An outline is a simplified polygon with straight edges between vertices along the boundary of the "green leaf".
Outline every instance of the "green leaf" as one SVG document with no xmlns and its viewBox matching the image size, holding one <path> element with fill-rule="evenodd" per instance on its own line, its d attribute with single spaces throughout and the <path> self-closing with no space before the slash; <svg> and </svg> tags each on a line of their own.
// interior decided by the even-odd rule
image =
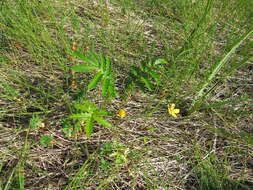
<svg viewBox="0 0 253 190">
<path fill-rule="evenodd" d="M 89 63 L 93 65 L 97 65 L 97 64 L 96 60 L 93 60 L 93 59 L 89 57 L 84 55 L 83 53 L 76 51 L 70 53 L 72 54 L 72 55 L 82 60 L 87 63 Z"/>
<path fill-rule="evenodd" d="M 141 77 L 141 79 L 144 83 L 146 87 L 150 90 L 152 90 L 152 85 L 150 81 L 146 78 L 145 77 Z"/>
<path fill-rule="evenodd" d="M 92 117 L 90 118 L 86 121 L 85 129 L 86 135 L 88 137 L 90 137 L 93 131 L 93 127 L 94 121 L 93 123 L 93 118 Z"/>
<path fill-rule="evenodd" d="M 110 167 L 111 163 L 108 161 L 102 158 L 100 162 L 100 163 L 99 167 L 104 171 L 108 170 Z"/>
<path fill-rule="evenodd" d="M 159 74 L 155 72 L 150 70 L 148 73 L 150 75 L 151 75 L 154 80 L 155 78 L 155 80 L 158 84 L 159 86 L 160 82 L 160 75 Z"/>
<path fill-rule="evenodd" d="M 106 59 L 106 68 L 105 73 L 107 76 L 111 75 L 112 69 L 112 67 L 111 69 L 112 65 L 110 60 L 107 56 Z"/>
<path fill-rule="evenodd" d="M 80 119 L 84 120 L 90 117 L 91 114 L 87 113 L 81 113 L 79 114 L 73 114 L 68 117 L 71 119 Z"/>
<path fill-rule="evenodd" d="M 106 77 L 105 77 L 102 82 L 102 95 L 104 98 L 107 94 L 107 91 L 110 84 L 110 79 Z"/>
<path fill-rule="evenodd" d="M 43 135 L 42 137 L 41 135 L 40 141 L 41 145 L 45 146 L 43 147 L 48 147 L 52 145 L 51 141 L 52 142 L 53 141 L 53 137 L 47 136 L 48 135 Z"/>
<path fill-rule="evenodd" d="M 37 129 L 43 125 L 43 121 L 39 116 L 35 115 L 32 115 L 34 116 L 30 119 L 29 124 L 29 125 L 32 130 L 36 130 Z"/>
<path fill-rule="evenodd" d="M 78 110 L 84 111 L 88 112 L 88 107 L 86 105 L 76 104 L 73 106 Z"/>
<path fill-rule="evenodd" d="M 72 66 L 71 69 L 72 70 L 76 72 L 88 72 L 94 70 L 98 70 L 98 69 L 96 66 L 92 66 L 84 64 L 77 64 L 79 65 Z"/>
<path fill-rule="evenodd" d="M 94 110 L 98 109 L 96 105 L 88 101 L 84 101 L 83 104 L 75 104 L 74 107 L 79 110 L 87 112 L 90 112 L 90 110 Z"/>
<path fill-rule="evenodd" d="M 93 117 L 98 123 L 107 128 L 111 128 L 112 126 L 110 123 L 100 117 L 97 116 L 93 116 Z"/>
<path fill-rule="evenodd" d="M 109 84 L 108 89 L 110 97 L 112 97 L 112 98 L 116 97 L 117 94 L 115 88 L 114 80 L 112 79 L 111 79 Z"/>
<path fill-rule="evenodd" d="M 88 89 L 91 89 L 96 87 L 101 78 L 102 78 L 103 74 L 104 73 L 100 72 L 99 73 L 98 72 L 90 82 L 88 86 Z"/>
<path fill-rule="evenodd" d="M 162 59 L 157 59 L 154 63 L 154 65 L 165 64 L 169 63 L 166 61 L 168 60 Z"/>
<path fill-rule="evenodd" d="M 73 132 L 73 130 L 72 126 L 64 126 L 62 129 L 63 133 L 68 137 L 71 137 Z"/>
<path fill-rule="evenodd" d="M 96 113 L 97 116 L 105 116 L 109 115 L 109 112 L 105 110 L 97 110 Z"/>
<path fill-rule="evenodd" d="M 107 65 L 106 61 L 106 57 L 105 56 L 101 56 L 101 68 L 104 73 L 106 70 L 106 63 Z"/>
<path fill-rule="evenodd" d="M 88 112 L 97 110 L 99 108 L 97 106 L 89 101 L 88 102 L 87 100 L 83 102 L 83 106 L 87 107 Z"/>
</svg>

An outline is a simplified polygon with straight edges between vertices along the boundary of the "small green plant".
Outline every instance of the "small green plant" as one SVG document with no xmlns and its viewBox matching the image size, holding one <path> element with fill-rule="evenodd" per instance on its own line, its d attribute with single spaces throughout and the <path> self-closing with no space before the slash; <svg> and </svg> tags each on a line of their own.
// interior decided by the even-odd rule
<svg viewBox="0 0 253 190">
<path fill-rule="evenodd" d="M 89 101 L 85 101 L 81 104 L 75 104 L 74 106 L 78 113 L 71 114 L 69 117 L 69 118 L 74 120 L 75 124 L 74 126 L 75 130 L 75 133 L 81 131 L 83 126 L 86 133 L 86 136 L 89 137 L 92 135 L 93 131 L 93 127 L 95 122 L 105 127 L 110 128 L 112 127 L 112 124 L 111 124 L 102 118 L 110 114 L 105 110 L 100 109 L 94 104 Z"/>
<path fill-rule="evenodd" d="M 20 97 L 20 95 L 15 89 L 15 88 L 10 85 L 5 81 L 0 78 L 0 82 L 1 96 L 9 99 L 12 99 Z"/>
<path fill-rule="evenodd" d="M 43 120 L 38 116 L 36 115 L 32 115 L 34 116 L 30 119 L 29 124 L 29 125 L 32 130 L 36 130 L 37 128 L 45 126 L 44 125 Z"/>
<path fill-rule="evenodd" d="M 126 148 L 125 145 L 117 142 L 111 142 L 107 143 L 101 148 L 100 153 L 101 158 L 100 163 L 100 167 L 103 171 L 104 170 L 108 169 L 110 165 L 113 165 L 117 167 L 120 167 L 128 163 L 129 162 L 128 157 L 130 152 L 129 148 Z"/>
<path fill-rule="evenodd" d="M 76 72 L 88 72 L 95 71 L 96 73 L 93 78 L 89 83 L 88 86 L 88 90 L 95 88 L 101 81 L 102 85 L 102 96 L 112 98 L 116 97 L 115 81 L 114 78 L 112 70 L 112 64 L 109 58 L 109 57 L 99 54 L 92 52 L 86 55 L 80 52 L 75 51 L 74 53 L 73 51 L 73 55 L 82 60 L 86 63 L 89 63 L 87 64 L 79 64 L 71 67 L 72 70 Z"/>
<path fill-rule="evenodd" d="M 100 161 L 100 163 L 99 167 L 104 171 L 108 170 L 110 168 L 111 164 L 107 159 L 106 161 L 103 157 Z"/>
<path fill-rule="evenodd" d="M 128 89 L 132 89 L 135 85 L 136 86 L 140 87 L 143 91 L 146 89 L 148 89 L 150 91 L 154 90 L 156 86 L 159 86 L 161 82 L 161 76 L 159 73 L 159 71 L 163 68 L 163 64 L 167 64 L 167 61 L 164 59 L 158 59 L 154 61 L 145 62 L 141 63 L 140 67 L 134 66 L 133 65 L 130 69 L 130 72 L 128 73 L 129 77 L 127 81 L 127 86 Z"/>
<path fill-rule="evenodd" d="M 47 135 L 42 135 L 44 136 L 41 136 L 40 140 L 40 144 L 45 147 L 49 147 L 53 145 L 53 143 L 52 143 L 54 139 L 52 139 L 54 138 Z"/>
</svg>

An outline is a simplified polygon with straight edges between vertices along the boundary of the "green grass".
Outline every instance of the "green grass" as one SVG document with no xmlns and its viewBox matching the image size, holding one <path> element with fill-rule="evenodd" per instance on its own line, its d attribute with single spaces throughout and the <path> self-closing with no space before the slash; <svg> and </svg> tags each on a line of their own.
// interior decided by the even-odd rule
<svg viewBox="0 0 253 190">
<path fill-rule="evenodd" d="M 252 38 L 253 0 L 209 0 L 205 1 L 165 0 L 113 0 L 109 1 L 67 0 L 51 1 L 6 0 L 0 2 L 0 189 L 180 189 L 251 189 L 253 181 L 251 174 L 253 149 L 252 132 L 252 51 L 253 47 Z M 75 122 L 67 117 L 80 114 L 75 105 L 88 101 L 109 113 L 104 119 L 112 128 L 101 127 L 101 121 L 94 124 L 92 133 L 88 138 L 81 123 L 77 133 L 67 136 L 70 129 L 75 128 Z M 175 103 L 180 112 L 176 119 L 167 113 L 167 104 Z M 119 109 L 126 110 L 126 117 L 120 118 L 116 115 Z M 95 70 L 84 64 L 91 64 L 89 58 L 98 63 Z M 97 73 L 102 73 L 101 81 L 94 81 Z M 75 72 L 80 65 L 87 73 Z M 110 85 L 115 86 L 116 94 L 110 92 Z M 89 118 L 96 117 L 90 112 Z M 99 61 L 94 55 L 100 55 Z"/>
</svg>

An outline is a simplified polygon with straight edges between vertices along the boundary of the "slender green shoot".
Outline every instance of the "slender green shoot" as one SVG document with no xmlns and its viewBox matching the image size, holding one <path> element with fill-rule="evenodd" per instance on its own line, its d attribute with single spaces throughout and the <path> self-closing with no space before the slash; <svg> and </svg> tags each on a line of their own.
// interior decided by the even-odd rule
<svg viewBox="0 0 253 190">
<path fill-rule="evenodd" d="M 246 39 L 250 37 L 253 32 L 253 30 L 252 30 L 235 45 L 233 47 L 226 55 L 214 68 L 200 89 L 196 94 L 192 103 L 189 113 L 192 113 L 197 110 L 205 98 L 210 92 L 206 93 L 207 88 L 217 75 L 222 68 L 227 64 L 229 60 L 234 54 L 237 49 Z"/>
</svg>

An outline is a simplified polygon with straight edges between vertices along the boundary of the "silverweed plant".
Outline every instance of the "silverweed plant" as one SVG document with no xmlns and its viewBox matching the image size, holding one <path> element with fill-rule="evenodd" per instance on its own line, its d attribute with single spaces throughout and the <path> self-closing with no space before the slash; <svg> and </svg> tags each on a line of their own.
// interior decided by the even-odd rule
<svg viewBox="0 0 253 190">
<path fill-rule="evenodd" d="M 111 128 L 112 126 L 112 124 L 105 120 L 104 119 L 103 117 L 109 115 L 109 113 L 105 110 L 100 109 L 94 104 L 89 101 L 85 101 L 81 104 L 75 104 L 74 106 L 77 111 L 77 113 L 71 114 L 68 118 L 72 119 L 74 122 L 74 134 L 75 134 L 83 130 L 83 128 L 85 132 L 87 137 L 89 137 L 91 136 L 93 132 L 93 128 L 95 123 L 96 122 L 102 126 L 106 127 L 107 128 Z"/>
<path fill-rule="evenodd" d="M 161 77 L 160 72 L 161 72 L 163 68 L 163 64 L 167 64 L 168 62 L 164 59 L 158 59 L 154 61 L 144 62 L 138 67 L 139 66 L 133 66 L 130 68 L 130 72 L 128 74 L 127 87 L 128 91 L 132 91 L 133 88 L 137 86 L 138 87 L 140 87 L 143 91 L 147 89 L 152 92 L 155 88 L 156 87 L 160 85 L 161 81 Z"/>
<path fill-rule="evenodd" d="M 88 90 L 94 89 L 101 81 L 102 85 L 102 96 L 105 97 L 111 98 L 115 98 L 116 96 L 115 82 L 112 70 L 112 64 L 109 58 L 110 57 L 105 56 L 102 54 L 98 54 L 94 52 L 91 52 L 86 55 L 80 52 L 76 51 L 75 50 L 72 54 L 86 63 L 87 64 L 78 64 L 74 66 L 71 67 L 71 70 L 77 72 L 96 72 L 96 73 L 88 85 Z"/>
</svg>

